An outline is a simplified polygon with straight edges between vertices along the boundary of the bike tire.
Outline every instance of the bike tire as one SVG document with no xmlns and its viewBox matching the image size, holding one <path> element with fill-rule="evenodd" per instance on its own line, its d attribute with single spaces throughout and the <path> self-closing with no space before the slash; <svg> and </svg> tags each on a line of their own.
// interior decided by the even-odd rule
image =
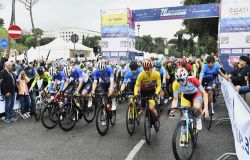
<svg viewBox="0 0 250 160">
<path fill-rule="evenodd" d="M 83 114 L 84 120 L 88 123 L 90 123 L 95 119 L 97 110 L 96 107 L 96 105 L 92 105 L 91 107 L 87 107 L 86 105 L 86 110 Z M 89 115 L 90 111 L 92 115 L 93 114 L 94 115 L 90 116 Z"/>
<path fill-rule="evenodd" d="M 38 97 L 35 102 L 36 104 L 35 116 L 35 120 L 38 121 L 39 121 L 41 116 L 42 102 L 40 98 Z"/>
<path fill-rule="evenodd" d="M 109 123 L 107 111 L 104 107 L 105 106 L 100 106 L 97 111 L 96 120 L 96 128 L 99 134 L 102 136 L 106 135 L 107 132 L 109 127 Z M 106 125 L 100 124 L 102 123 L 102 119 L 103 120 L 106 122 Z M 103 131 L 101 128 L 101 126 L 105 126 Z M 106 115 L 102 115 L 103 113 Z M 103 116 L 105 117 L 103 118 L 102 116 Z M 99 121 L 100 119 L 100 123 Z"/>
<path fill-rule="evenodd" d="M 181 121 L 179 122 L 178 122 L 175 128 L 172 138 L 172 149 L 174 154 L 174 158 L 175 156 L 176 160 L 180 160 L 184 159 L 187 160 L 191 160 L 191 159 L 193 155 L 195 146 L 193 138 L 193 134 L 189 134 L 192 136 L 190 138 L 192 139 L 188 141 L 191 143 L 191 153 L 188 155 L 184 157 L 188 157 L 186 158 L 184 158 L 180 157 L 180 156 L 177 150 L 177 145 L 179 145 L 179 143 L 177 143 L 177 139 L 181 139 L 180 138 L 178 134 L 179 130 L 181 132 L 182 123 L 187 123 L 184 121 L 185 122 Z M 186 147 L 181 147 L 184 148 L 188 148 Z M 189 132 L 191 131 L 189 128 Z"/>
<path fill-rule="evenodd" d="M 52 102 L 48 104 L 43 108 L 43 109 L 41 113 L 41 121 L 44 127 L 48 129 L 52 129 L 56 127 L 58 123 L 58 113 L 56 113 L 57 111 L 57 106 L 54 105 L 57 105 L 53 102 Z M 47 121 L 48 119 L 48 123 Z"/>
<path fill-rule="evenodd" d="M 75 107 L 74 106 L 70 106 L 72 105 L 68 103 L 63 106 L 63 107 L 60 111 L 58 118 L 59 126 L 63 131 L 69 131 L 73 129 L 76 123 L 77 119 L 77 111 Z M 69 122 L 73 122 L 68 126 L 64 124 L 66 122 L 65 117 L 67 117 Z"/>
<path fill-rule="evenodd" d="M 110 122 L 113 127 L 114 126 L 116 121 L 116 110 L 112 111 L 109 112 Z"/>
<path fill-rule="evenodd" d="M 205 116 L 203 116 L 203 121 L 204 125 L 207 130 L 210 130 L 212 125 L 212 120 L 213 116 L 212 112 L 211 103 L 208 103 L 208 106 L 209 118 L 205 118 Z"/>
<path fill-rule="evenodd" d="M 126 118 L 126 127 L 129 134 L 130 135 L 132 136 L 135 130 L 135 118 L 136 120 L 135 115 L 135 110 L 133 106 L 129 105 L 127 109 Z M 132 110 L 132 116 L 131 114 L 132 118 L 131 120 L 129 116 L 131 113 Z"/>
<path fill-rule="evenodd" d="M 147 107 L 145 112 L 144 125 L 144 131 L 147 144 L 150 144 L 151 142 L 151 125 L 152 127 L 151 121 L 151 117 L 149 108 Z"/>
</svg>

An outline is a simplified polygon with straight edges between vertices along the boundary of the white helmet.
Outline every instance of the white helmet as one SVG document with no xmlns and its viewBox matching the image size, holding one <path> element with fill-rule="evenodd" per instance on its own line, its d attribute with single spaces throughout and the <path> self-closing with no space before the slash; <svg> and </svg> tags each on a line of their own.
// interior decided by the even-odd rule
<svg viewBox="0 0 250 160">
<path fill-rule="evenodd" d="M 64 75 L 69 78 L 70 76 L 70 75 L 72 68 L 71 66 L 65 66 L 63 69 Z"/>
<path fill-rule="evenodd" d="M 186 69 L 184 68 L 178 68 L 176 72 L 175 73 L 175 79 L 183 79 L 188 77 L 188 73 Z"/>
<path fill-rule="evenodd" d="M 54 67 L 50 67 L 49 70 L 50 75 L 52 76 L 56 75 L 56 69 Z"/>
<path fill-rule="evenodd" d="M 98 70 L 102 70 L 106 68 L 106 62 L 102 60 L 98 62 L 97 66 Z"/>
<path fill-rule="evenodd" d="M 91 62 L 87 62 L 86 65 L 86 67 L 93 67 L 93 63 Z"/>
</svg>

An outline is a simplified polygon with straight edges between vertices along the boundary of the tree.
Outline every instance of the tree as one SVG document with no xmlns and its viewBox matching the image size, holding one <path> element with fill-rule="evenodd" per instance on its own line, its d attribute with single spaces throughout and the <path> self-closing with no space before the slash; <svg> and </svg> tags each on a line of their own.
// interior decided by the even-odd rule
<svg viewBox="0 0 250 160">
<path fill-rule="evenodd" d="M 40 44 L 41 45 L 45 45 L 53 41 L 55 38 L 45 37 L 47 38 L 42 38 Z"/>
<path fill-rule="evenodd" d="M 29 47 L 30 48 L 31 47 L 35 47 L 36 46 L 35 39 L 34 41 L 35 37 L 31 36 L 30 36 L 26 38 L 25 41 L 25 45 Z"/>
<path fill-rule="evenodd" d="M 3 27 L 4 25 L 4 19 L 2 18 L 0 18 L 0 27 Z"/>
<path fill-rule="evenodd" d="M 101 52 L 101 46 L 99 45 L 101 40 L 101 37 L 99 36 L 88 37 L 87 35 L 87 37 L 83 36 L 82 40 L 82 44 L 88 47 L 93 48 L 94 53 L 97 54 L 100 50 Z"/>
<path fill-rule="evenodd" d="M 218 18 L 203 18 L 205 19 L 200 19 L 184 20 L 183 24 L 184 24 L 189 33 L 194 35 L 191 37 L 198 37 L 199 47 L 203 48 L 202 51 L 206 53 L 210 53 L 217 50 L 218 29 Z M 184 3 L 184 5 L 191 5 L 200 4 L 213 3 L 218 1 L 216 0 L 201 0 L 203 1 L 197 0 L 185 0 Z M 208 49 L 211 49 L 209 52 Z"/>
<path fill-rule="evenodd" d="M 20 2 L 24 4 L 26 9 L 29 11 L 30 15 L 31 22 L 32 26 L 32 31 L 34 35 L 35 45 L 37 42 L 37 35 L 35 31 L 35 29 L 33 17 L 32 8 L 39 0 L 19 0 Z"/>
</svg>

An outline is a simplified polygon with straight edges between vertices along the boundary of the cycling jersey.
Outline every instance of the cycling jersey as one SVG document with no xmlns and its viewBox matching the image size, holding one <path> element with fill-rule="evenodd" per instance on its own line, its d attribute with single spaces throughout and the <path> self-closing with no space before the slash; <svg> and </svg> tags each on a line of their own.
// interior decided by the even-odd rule
<svg viewBox="0 0 250 160">
<path fill-rule="evenodd" d="M 137 69 L 138 70 L 134 73 L 130 70 L 126 72 L 125 76 L 124 77 L 123 84 L 127 84 L 129 82 L 134 82 L 135 83 L 138 76 L 142 71 L 143 70 Z"/>
<path fill-rule="evenodd" d="M 62 91 L 63 89 L 66 78 L 64 75 L 64 72 L 63 71 L 59 71 L 56 75 L 52 76 L 52 81 L 49 87 L 48 91 L 49 93 L 52 89 L 54 85 L 55 80 L 58 80 L 60 83 L 60 89 L 58 90 Z"/>
<path fill-rule="evenodd" d="M 82 76 L 83 72 L 80 67 L 74 67 L 73 69 L 73 73 L 70 77 L 74 79 L 74 80 L 78 80 L 78 81 L 82 80 Z M 71 79 L 69 78 L 67 78 L 67 81 L 71 81 Z"/>
<path fill-rule="evenodd" d="M 114 78 L 114 76 L 112 68 L 109 66 L 107 66 L 103 72 L 102 72 L 98 70 L 97 69 L 94 73 L 94 80 L 97 81 L 99 80 L 99 77 L 101 79 L 103 83 L 110 83 L 110 79 Z"/>
<path fill-rule="evenodd" d="M 38 79 L 42 79 L 44 84 L 45 82 L 47 85 L 45 88 L 50 85 L 50 84 L 52 80 L 52 78 L 50 74 L 48 73 L 50 72 L 44 72 L 42 75 L 36 74 L 34 78 L 34 80 L 31 86 L 30 90 L 34 89 L 33 88 L 36 84 Z"/>
<path fill-rule="evenodd" d="M 141 72 L 137 78 L 136 83 L 134 89 L 134 95 L 138 95 L 139 87 L 140 87 L 141 92 L 156 92 L 156 94 L 160 94 L 159 93 L 161 89 L 161 86 L 160 73 L 156 71 L 153 70 L 150 74 L 148 77 L 148 75 L 145 71 Z"/>
<path fill-rule="evenodd" d="M 196 100 L 202 100 L 202 95 L 200 91 L 203 88 L 197 78 L 193 77 L 189 77 L 188 76 L 187 81 L 185 86 L 179 85 L 181 84 L 176 81 L 175 80 L 172 87 L 173 89 L 173 94 L 175 97 L 179 95 L 180 92 L 181 94 L 181 106 L 191 106 L 191 102 L 195 101 Z"/>
<path fill-rule="evenodd" d="M 221 72 L 220 68 L 221 68 L 219 63 L 217 62 L 216 61 L 211 69 L 208 65 L 209 64 L 204 64 L 200 73 L 200 77 L 206 78 L 207 79 L 212 80 L 216 77 L 219 72 Z"/>
</svg>

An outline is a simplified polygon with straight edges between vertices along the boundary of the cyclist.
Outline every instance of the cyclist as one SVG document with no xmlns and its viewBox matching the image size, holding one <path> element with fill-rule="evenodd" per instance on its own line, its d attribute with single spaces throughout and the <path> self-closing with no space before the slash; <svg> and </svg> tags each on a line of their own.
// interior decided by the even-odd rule
<svg viewBox="0 0 250 160">
<path fill-rule="evenodd" d="M 220 64 L 217 62 L 215 62 L 215 60 L 214 56 L 207 56 L 206 60 L 206 64 L 204 64 L 202 68 L 199 76 L 200 78 L 199 80 L 202 85 L 204 86 L 205 81 L 208 85 L 208 86 L 213 88 L 214 90 L 216 86 L 216 78 L 218 74 L 219 74 L 226 79 L 229 80 L 229 79 L 226 75 L 222 73 Z M 214 114 L 213 103 L 213 94 L 210 94 L 209 97 L 208 96 L 210 103 L 211 101 L 212 114 Z"/>
<path fill-rule="evenodd" d="M 142 70 L 137 67 L 139 67 L 137 63 L 138 62 L 134 60 L 130 62 L 129 66 L 130 70 L 126 72 L 120 91 L 122 93 L 124 90 L 127 84 L 128 84 L 128 88 L 129 92 L 134 92 L 134 88 L 136 81 L 136 80 L 138 76 L 142 71 Z"/>
<path fill-rule="evenodd" d="M 54 91 L 59 84 L 60 86 L 59 91 L 62 91 L 64 86 L 65 80 L 66 79 L 63 72 L 64 71 L 60 71 L 54 68 L 55 67 L 50 67 L 49 72 L 52 77 L 52 81 L 48 89 L 48 93 L 50 93 L 53 89 Z"/>
<path fill-rule="evenodd" d="M 178 68 L 175 74 L 176 81 L 173 84 L 173 91 L 174 97 L 172 103 L 172 108 L 176 108 L 178 106 L 179 96 L 180 93 L 181 97 L 181 106 L 189 107 L 193 107 L 195 108 L 195 112 L 199 115 L 197 118 L 197 129 L 201 131 L 202 127 L 201 117 L 204 113 L 206 118 L 207 116 L 208 118 L 208 97 L 206 92 L 199 81 L 196 77 L 188 77 L 188 73 L 186 69 L 184 68 Z M 170 116 L 173 116 L 174 110 L 170 111 Z M 204 110 L 202 110 L 202 107 L 204 103 Z"/>
<path fill-rule="evenodd" d="M 153 66 L 151 61 L 146 59 L 142 64 L 142 66 L 144 70 L 145 71 L 141 72 L 137 78 L 136 83 L 134 89 L 134 93 L 135 99 L 138 95 L 139 89 L 140 87 L 140 90 L 141 98 L 146 97 L 155 96 L 153 97 L 158 97 L 159 94 L 161 90 L 161 84 L 160 73 L 157 73 L 159 72 L 153 70 Z M 159 118 L 159 114 L 155 108 L 155 102 L 152 98 L 152 100 L 149 100 L 149 107 L 150 111 L 154 114 L 155 123 L 155 127 L 159 128 L 160 126 Z M 142 100 L 141 102 L 142 108 L 145 107 L 146 103 L 146 102 Z"/>
<path fill-rule="evenodd" d="M 94 73 L 94 82 L 93 82 L 91 94 L 94 95 L 95 91 L 97 87 L 97 83 L 99 82 L 100 83 L 101 81 L 101 87 L 104 92 L 108 92 L 108 96 L 111 97 L 112 97 L 112 106 L 111 110 L 113 111 L 116 110 L 116 102 L 114 97 L 111 96 L 114 96 L 114 74 L 112 68 L 109 66 L 105 64 L 107 63 L 103 60 L 102 60 L 98 62 L 97 67 L 97 68 Z"/>
<path fill-rule="evenodd" d="M 166 91 L 166 83 L 167 77 L 169 77 L 168 73 L 165 68 L 166 67 L 162 66 L 162 62 L 160 60 L 156 60 L 154 64 L 155 70 L 159 72 L 161 77 L 162 89 L 161 94 L 161 98 L 163 101 Z M 164 103 L 167 103 L 168 102 L 168 98 L 167 100 L 166 98 Z"/>
<path fill-rule="evenodd" d="M 34 93 L 33 90 L 33 89 L 35 86 L 37 82 L 37 80 L 42 79 L 43 81 L 43 83 L 41 89 L 43 89 L 46 93 L 48 88 L 49 87 L 52 80 L 52 78 L 48 72 L 45 72 L 45 71 L 44 67 L 40 66 L 37 70 L 37 74 L 35 76 L 30 88 L 29 87 L 29 91 L 30 93 Z M 35 106 L 32 105 L 30 113 L 30 115 L 35 115 L 35 110 L 36 110 Z"/>
</svg>

